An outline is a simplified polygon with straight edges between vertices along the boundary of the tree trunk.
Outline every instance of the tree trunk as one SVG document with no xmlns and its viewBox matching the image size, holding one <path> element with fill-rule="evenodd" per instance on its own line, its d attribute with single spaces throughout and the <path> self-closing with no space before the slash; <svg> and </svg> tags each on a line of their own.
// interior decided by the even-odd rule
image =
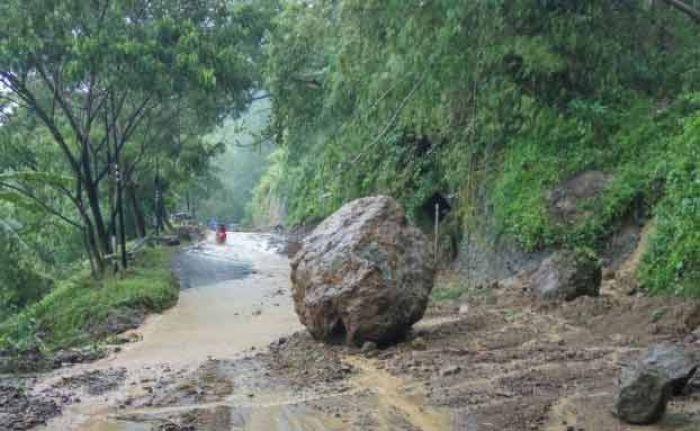
<svg viewBox="0 0 700 431">
<path fill-rule="evenodd" d="M 87 142 L 81 142 L 82 148 L 80 162 L 82 173 L 80 179 L 88 200 L 88 204 L 91 212 L 94 224 L 94 229 L 97 242 L 101 249 L 102 256 L 110 254 L 111 250 L 108 231 L 105 225 L 100 204 L 98 185 L 93 179 L 93 173 L 91 168 Z"/>
<path fill-rule="evenodd" d="M 126 190 L 131 209 L 133 219 L 136 232 L 139 238 L 144 238 L 146 235 L 146 226 L 145 219 L 144 215 L 137 198 L 136 186 L 132 184 L 127 186 Z"/>
<path fill-rule="evenodd" d="M 99 277 L 102 275 L 105 268 L 105 262 L 95 237 L 95 230 L 93 225 L 87 214 L 83 212 L 85 225 L 85 239 L 87 250 L 91 260 L 91 266 L 94 266 L 95 270 L 95 275 Z M 94 259 L 94 265 L 92 264 Z"/>
<path fill-rule="evenodd" d="M 122 192 L 122 181 L 121 174 L 118 167 L 118 158 L 117 161 L 116 187 L 117 199 L 117 203 L 116 203 L 119 220 L 120 236 L 121 261 L 122 269 L 126 269 L 128 264 L 127 260 L 126 247 L 126 236 L 125 232 L 126 228 L 124 221 L 123 201 Z"/>
<path fill-rule="evenodd" d="M 86 184 L 85 187 L 89 205 L 94 223 L 94 230 L 97 242 L 103 255 L 109 254 L 111 250 L 108 232 L 105 225 L 101 210 L 97 188 L 91 184 Z"/>
</svg>

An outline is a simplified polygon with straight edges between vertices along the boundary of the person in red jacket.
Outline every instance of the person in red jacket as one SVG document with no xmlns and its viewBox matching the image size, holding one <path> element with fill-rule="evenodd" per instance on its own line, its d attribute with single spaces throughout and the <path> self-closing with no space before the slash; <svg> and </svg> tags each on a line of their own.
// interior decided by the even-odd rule
<svg viewBox="0 0 700 431">
<path fill-rule="evenodd" d="M 217 243 L 222 244 L 226 242 L 226 238 L 227 236 L 226 232 L 226 228 L 224 224 L 219 224 L 216 233 L 216 239 Z"/>
</svg>

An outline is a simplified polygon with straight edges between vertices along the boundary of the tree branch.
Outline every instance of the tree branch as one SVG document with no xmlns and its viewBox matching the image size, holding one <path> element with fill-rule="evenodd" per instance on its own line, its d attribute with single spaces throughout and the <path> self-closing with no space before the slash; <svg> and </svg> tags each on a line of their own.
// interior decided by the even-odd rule
<svg viewBox="0 0 700 431">
<path fill-rule="evenodd" d="M 694 21 L 698 24 L 700 24 L 700 10 L 692 6 L 684 1 L 678 0 L 661 0 L 668 5 L 677 9 L 684 13 Z"/>
<path fill-rule="evenodd" d="M 72 153 L 62 134 L 55 123 L 42 108 L 35 96 L 27 89 L 26 85 L 10 72 L 0 71 L 1 81 L 5 84 L 28 105 L 35 111 L 44 124 L 49 130 L 52 135 L 67 158 L 71 167 L 79 178 L 80 176 L 80 169 L 76 158 Z"/>
<path fill-rule="evenodd" d="M 0 181 L 0 187 L 4 187 L 19 193 L 24 196 L 32 200 L 36 204 L 37 204 L 49 213 L 59 218 L 63 221 L 77 228 L 82 228 L 81 224 L 64 216 L 57 210 L 47 205 L 44 200 L 38 197 L 29 191 L 21 187 L 17 186 L 4 182 Z"/>
<path fill-rule="evenodd" d="M 57 86 L 52 83 L 42 66 L 37 62 L 33 62 L 40 76 L 45 84 L 54 95 L 54 99 L 56 100 L 67 118 L 71 127 L 76 135 L 77 139 L 80 143 L 84 143 L 85 139 L 83 131 L 74 116 L 72 111 L 64 97 L 59 93 Z"/>
</svg>

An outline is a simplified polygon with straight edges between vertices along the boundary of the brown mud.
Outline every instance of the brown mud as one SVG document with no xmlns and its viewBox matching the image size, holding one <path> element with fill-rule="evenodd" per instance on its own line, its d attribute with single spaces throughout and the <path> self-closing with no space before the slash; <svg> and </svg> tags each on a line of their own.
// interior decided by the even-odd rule
<svg viewBox="0 0 700 431">
<path fill-rule="evenodd" d="M 612 431 L 637 430 L 700 430 L 700 378 L 696 377 L 684 395 L 673 399 L 661 423 L 639 428 L 621 423 L 610 413 L 619 370 L 652 343 L 664 341 L 683 342 L 691 351 L 700 352 L 700 304 L 689 300 L 643 296 L 608 276 L 600 298 L 581 298 L 567 303 L 542 303 L 533 299 L 528 287 L 518 278 L 463 290 L 460 299 L 432 303 L 426 315 L 404 342 L 372 350 L 319 344 L 300 329 L 293 315 L 286 279 L 286 260 L 266 253 L 261 240 L 250 237 L 238 245 L 236 261 L 251 263 L 249 276 L 187 291 L 193 295 L 162 316 L 150 320 L 138 331 L 144 338 L 115 356 L 56 375 L 40 376 L 27 383 L 26 396 L 63 406 L 63 415 L 49 421 L 46 429 L 104 430 L 479 430 Z M 437 289 L 462 285 L 457 275 L 442 274 Z M 225 292 L 237 285 L 242 290 L 230 299 Z"/>
</svg>

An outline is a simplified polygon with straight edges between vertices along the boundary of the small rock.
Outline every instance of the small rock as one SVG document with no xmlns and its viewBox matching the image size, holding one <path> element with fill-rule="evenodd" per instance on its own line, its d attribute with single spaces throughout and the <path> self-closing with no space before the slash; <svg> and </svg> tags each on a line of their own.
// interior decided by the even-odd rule
<svg viewBox="0 0 700 431">
<path fill-rule="evenodd" d="M 448 366 L 440 370 L 440 375 L 444 377 L 453 375 L 457 374 L 461 372 L 461 367 L 453 365 L 454 366 Z"/>
<path fill-rule="evenodd" d="M 413 349 L 416 350 L 423 350 L 427 349 L 427 344 L 424 338 L 419 336 L 413 339 L 410 344 Z"/>
<path fill-rule="evenodd" d="M 605 280 L 609 280 L 614 279 L 616 275 L 615 271 L 609 268 L 607 268 L 602 271 L 602 279 Z"/>
<path fill-rule="evenodd" d="M 470 308 L 468 304 L 463 304 L 459 307 L 458 312 L 461 315 L 465 315 L 469 314 Z"/>
<path fill-rule="evenodd" d="M 664 373 L 655 369 L 647 369 L 643 368 L 628 376 L 621 386 L 618 394 L 613 412 L 619 419 L 629 423 L 643 425 L 652 424 L 660 420 L 664 413 L 672 392 L 670 381 Z"/>
<path fill-rule="evenodd" d="M 367 341 L 363 343 L 361 350 L 364 354 L 365 353 L 371 352 L 377 349 L 377 344 L 371 341 Z"/>
<path fill-rule="evenodd" d="M 681 345 L 667 344 L 658 344 L 650 347 L 641 360 L 641 365 L 661 369 L 671 380 L 673 395 L 680 395 L 684 388 L 695 373 L 698 368 L 698 360 L 694 359 Z"/>
<path fill-rule="evenodd" d="M 539 297 L 546 300 L 557 299 L 572 300 L 580 296 L 598 296 L 601 282 L 601 270 L 599 262 L 594 255 L 582 250 L 562 250 L 556 252 L 542 262 L 541 266 L 530 276 L 530 283 Z"/>
</svg>

